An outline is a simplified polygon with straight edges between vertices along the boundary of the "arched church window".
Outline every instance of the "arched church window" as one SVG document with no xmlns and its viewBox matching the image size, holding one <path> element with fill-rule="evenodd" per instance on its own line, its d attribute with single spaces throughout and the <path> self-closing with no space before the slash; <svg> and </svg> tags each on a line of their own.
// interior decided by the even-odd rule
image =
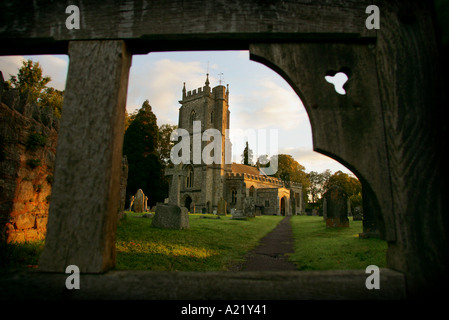
<svg viewBox="0 0 449 320">
<path fill-rule="evenodd" d="M 197 120 L 197 116 L 195 111 L 193 110 L 192 110 L 190 118 L 190 122 L 193 128 L 193 122 Z"/>
<path fill-rule="evenodd" d="M 213 110 L 210 114 L 210 122 L 212 125 L 213 121 Z"/>
<path fill-rule="evenodd" d="M 189 166 L 188 169 L 186 179 L 186 186 L 187 188 L 191 188 L 193 187 L 194 173 L 193 168 Z"/>
</svg>

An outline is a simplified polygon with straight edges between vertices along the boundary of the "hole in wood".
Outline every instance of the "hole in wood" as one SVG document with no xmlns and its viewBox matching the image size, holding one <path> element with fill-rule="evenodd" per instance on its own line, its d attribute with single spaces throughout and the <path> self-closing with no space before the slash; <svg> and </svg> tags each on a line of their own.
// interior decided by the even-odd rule
<svg viewBox="0 0 449 320">
<path fill-rule="evenodd" d="M 331 71 L 329 71 L 325 77 L 325 80 L 330 83 L 334 85 L 334 88 L 337 93 L 341 95 L 345 95 L 346 93 L 344 86 L 347 82 L 349 78 L 349 70 L 346 70 L 346 68 L 342 68 L 339 72 Z"/>
</svg>

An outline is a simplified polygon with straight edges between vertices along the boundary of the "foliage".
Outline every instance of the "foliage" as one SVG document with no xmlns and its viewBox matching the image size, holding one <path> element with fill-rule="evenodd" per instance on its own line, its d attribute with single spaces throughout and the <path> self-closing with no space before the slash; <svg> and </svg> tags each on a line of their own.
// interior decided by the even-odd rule
<svg viewBox="0 0 449 320">
<path fill-rule="evenodd" d="M 31 151 L 35 151 L 40 148 L 45 146 L 47 142 L 48 138 L 40 133 L 34 132 L 35 133 L 31 133 L 28 137 L 26 145 L 26 149 Z"/>
<path fill-rule="evenodd" d="M 40 99 L 39 104 L 42 108 L 46 107 L 50 107 L 53 111 L 55 117 L 59 118 L 61 117 L 63 101 L 64 91 L 62 91 L 55 89 L 51 87 L 49 87 L 45 89 L 41 95 Z"/>
<path fill-rule="evenodd" d="M 157 125 L 157 119 L 147 99 L 134 117 L 126 131 L 124 137 L 123 154 L 127 156 L 128 164 L 127 200 L 140 189 L 149 197 L 148 204 L 150 207 L 158 202 L 162 202 L 167 195 L 168 191 L 168 185 L 163 172 L 163 166 L 159 158 L 158 149 L 158 135 L 159 129 Z"/>
<path fill-rule="evenodd" d="M 32 169 L 33 169 L 41 165 L 41 160 L 37 158 L 35 159 L 28 159 L 26 162 L 27 165 Z"/>
<path fill-rule="evenodd" d="M 49 76 L 43 77 L 41 68 L 39 62 L 34 62 L 30 59 L 22 61 L 22 66 L 19 70 L 17 76 L 11 76 L 9 83 L 15 88 L 19 89 L 19 93 L 23 94 L 27 92 L 30 94 L 33 101 L 37 101 L 40 97 L 42 92 L 46 87 L 46 86 L 51 80 Z"/>
<path fill-rule="evenodd" d="M 326 224 L 321 217 L 313 216 L 293 216 L 291 221 L 295 242 L 294 244 L 295 252 L 291 254 L 289 260 L 295 263 L 299 270 L 320 270 L 363 269 L 372 264 L 380 267 L 386 267 L 386 258 L 387 242 L 377 238 L 370 238 L 362 239 L 357 236 L 363 231 L 362 221 L 350 221 L 350 226 L 346 228 L 326 228 Z"/>
<path fill-rule="evenodd" d="M 18 89 L 21 95 L 29 94 L 30 102 L 35 102 L 40 108 L 51 107 L 55 116 L 60 119 L 64 92 L 55 89 L 51 87 L 47 87 L 47 85 L 52 79 L 48 76 L 43 77 L 43 71 L 39 63 L 40 62 L 34 62 L 30 59 L 22 61 L 22 66 L 19 70 L 17 76 L 11 76 L 9 81 L 5 81 L 5 89 L 13 88 Z"/>
<path fill-rule="evenodd" d="M 170 140 L 170 137 L 172 133 L 177 127 L 176 125 L 164 124 L 163 125 L 159 127 L 159 139 L 158 150 L 160 159 L 162 163 L 166 166 L 170 163 L 170 151 L 174 144 L 175 143 Z"/>
</svg>

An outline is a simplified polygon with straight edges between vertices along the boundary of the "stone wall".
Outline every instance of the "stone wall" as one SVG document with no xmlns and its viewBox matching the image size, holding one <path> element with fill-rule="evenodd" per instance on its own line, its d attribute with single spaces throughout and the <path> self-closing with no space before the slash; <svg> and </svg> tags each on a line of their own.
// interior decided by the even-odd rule
<svg viewBox="0 0 449 320">
<path fill-rule="evenodd" d="M 53 117 L 53 111 L 39 108 L 36 104 L 31 102 L 27 94 L 22 95 L 15 89 L 4 90 L 2 75 L 0 73 L 0 232 L 0 240 L 8 242 L 21 242 L 45 238 L 49 207 L 57 140 L 57 131 L 59 124 L 59 120 Z"/>
</svg>

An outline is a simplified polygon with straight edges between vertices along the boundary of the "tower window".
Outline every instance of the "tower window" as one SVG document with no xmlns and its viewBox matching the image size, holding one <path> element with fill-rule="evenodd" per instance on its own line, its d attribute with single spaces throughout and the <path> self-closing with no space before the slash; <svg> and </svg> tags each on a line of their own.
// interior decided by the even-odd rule
<svg viewBox="0 0 449 320">
<path fill-rule="evenodd" d="M 186 186 L 187 188 L 191 188 L 193 187 L 194 173 L 193 168 L 189 166 L 188 169 L 186 180 Z"/>
<path fill-rule="evenodd" d="M 210 115 L 210 122 L 212 125 L 213 121 L 213 112 L 211 112 Z"/>
<path fill-rule="evenodd" d="M 192 110 L 190 118 L 190 122 L 193 128 L 193 122 L 196 120 L 197 116 L 194 110 Z"/>
</svg>

